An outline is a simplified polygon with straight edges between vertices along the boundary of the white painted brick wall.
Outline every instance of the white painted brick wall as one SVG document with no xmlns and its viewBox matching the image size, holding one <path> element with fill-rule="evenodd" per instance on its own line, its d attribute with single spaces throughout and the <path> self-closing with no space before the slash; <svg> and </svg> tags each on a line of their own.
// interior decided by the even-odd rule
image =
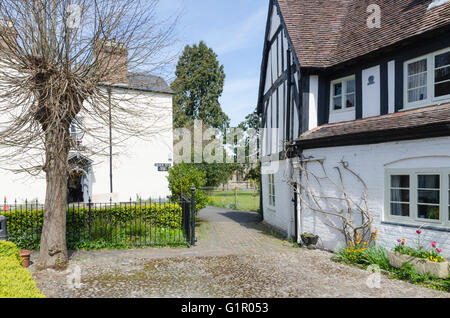
<svg viewBox="0 0 450 318">
<path fill-rule="evenodd" d="M 367 184 L 369 188 L 369 204 L 374 220 L 374 228 L 379 230 L 379 244 L 388 248 L 393 248 L 397 243 L 397 239 L 406 238 L 409 244 L 415 245 L 417 239 L 416 228 L 393 225 L 383 223 L 384 217 L 384 201 L 385 165 L 400 160 L 405 160 L 388 166 L 390 168 L 435 168 L 450 167 L 450 137 L 398 142 L 380 144 L 345 147 L 338 147 L 309 150 L 304 152 L 304 157 L 325 158 L 325 165 L 328 171 L 333 171 L 341 160 L 347 161 L 351 169 L 358 173 Z M 287 161 L 282 161 L 276 176 L 276 192 L 277 196 L 276 211 L 270 211 L 268 204 L 268 178 L 264 175 L 264 214 L 266 222 L 286 232 L 290 229 L 290 234 L 294 233 L 292 222 L 294 215 L 294 208 L 291 201 L 293 197 L 292 190 L 285 182 L 286 178 Z M 331 228 L 324 223 L 323 217 L 303 207 L 300 222 L 299 234 L 305 232 L 311 232 L 319 235 L 327 249 L 333 250 L 344 244 L 343 237 L 338 231 Z M 424 246 L 429 246 L 432 241 L 436 241 L 444 250 L 443 255 L 450 258 L 450 232 L 425 229 L 422 234 Z M 361 197 L 362 190 L 356 186 L 353 178 L 345 174 L 344 179 L 346 183 L 354 184 L 348 189 L 355 200 Z M 436 156 L 436 158 L 417 158 L 424 156 Z M 331 193 L 331 188 L 325 187 L 326 192 Z M 310 167 L 315 167 L 311 162 Z"/>
<path fill-rule="evenodd" d="M 374 228 L 379 230 L 379 244 L 388 248 L 394 247 L 397 243 L 397 239 L 406 238 L 409 244 L 415 245 L 417 240 L 416 228 L 393 225 L 383 223 L 384 217 L 384 201 L 385 165 L 403 159 L 411 159 L 388 166 L 391 168 L 435 168 L 450 167 L 450 137 L 429 139 L 347 147 L 339 147 L 309 150 L 304 152 L 304 157 L 325 158 L 325 165 L 328 171 L 332 171 L 342 159 L 349 163 L 351 169 L 360 175 L 369 187 L 369 203 L 374 219 Z M 320 236 L 326 248 L 333 250 L 344 243 L 341 234 L 327 226 L 316 213 L 303 209 L 301 219 L 302 223 L 301 232 L 312 232 Z M 424 229 L 422 234 L 424 246 L 430 246 L 431 241 L 436 241 L 443 250 L 443 255 L 450 258 L 450 232 Z M 355 188 L 349 189 L 354 199 L 360 198 L 362 191 Z M 416 158 L 423 156 L 436 156 L 436 158 Z"/>
<path fill-rule="evenodd" d="M 264 218 L 267 223 L 278 229 L 290 237 L 293 235 L 294 223 L 294 205 L 292 201 L 293 197 L 293 191 L 286 181 L 290 178 L 288 161 L 280 161 L 273 165 L 273 171 L 275 175 L 275 184 L 276 208 L 269 206 L 269 186 L 268 181 L 269 179 L 267 175 L 263 175 L 263 194 L 264 214 Z"/>
</svg>

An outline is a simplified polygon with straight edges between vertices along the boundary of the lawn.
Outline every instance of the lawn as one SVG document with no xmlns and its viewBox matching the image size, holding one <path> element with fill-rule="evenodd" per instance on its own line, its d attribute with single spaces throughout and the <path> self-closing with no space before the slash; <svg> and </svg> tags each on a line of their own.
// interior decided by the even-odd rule
<svg viewBox="0 0 450 318">
<path fill-rule="evenodd" d="M 249 211 L 253 211 L 257 212 L 260 207 L 260 200 L 258 191 L 208 191 L 209 205 L 218 207 L 222 207 L 235 210 Z"/>
</svg>

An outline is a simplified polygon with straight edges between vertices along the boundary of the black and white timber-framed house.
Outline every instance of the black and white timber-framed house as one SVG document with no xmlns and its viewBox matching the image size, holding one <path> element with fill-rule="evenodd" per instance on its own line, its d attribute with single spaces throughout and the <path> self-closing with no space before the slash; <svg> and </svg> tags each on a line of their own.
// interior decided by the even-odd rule
<svg viewBox="0 0 450 318">
<path fill-rule="evenodd" d="M 302 177 L 297 167 L 299 161 L 320 162 L 330 171 L 343 160 L 368 184 L 370 209 L 382 244 L 391 248 L 399 237 L 414 240 L 417 227 L 422 227 L 429 240 L 437 241 L 450 248 L 450 0 L 270 0 L 261 72 L 258 106 L 263 125 L 262 156 L 263 167 L 261 199 L 264 221 L 299 241 L 301 232 L 310 232 L 320 236 L 326 248 L 333 249 L 343 242 L 341 235 L 326 224 L 321 217 L 303 205 L 287 181 Z M 333 191 L 325 186 L 319 191 Z M 353 197 L 358 200 L 356 189 Z"/>
</svg>

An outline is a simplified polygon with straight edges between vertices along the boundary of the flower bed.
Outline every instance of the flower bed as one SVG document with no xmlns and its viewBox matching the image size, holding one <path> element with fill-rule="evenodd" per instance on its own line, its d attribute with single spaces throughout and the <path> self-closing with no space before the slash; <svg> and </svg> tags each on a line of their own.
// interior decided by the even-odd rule
<svg viewBox="0 0 450 318">
<path fill-rule="evenodd" d="M 341 263 L 357 265 L 365 269 L 371 266 L 377 266 L 380 270 L 391 278 L 403 280 L 423 286 L 448 292 L 450 292 L 450 275 L 445 275 L 445 270 L 450 271 L 445 260 L 442 260 L 441 256 L 437 257 L 435 253 L 439 254 L 437 244 L 433 242 L 432 247 L 435 249 L 427 252 L 431 254 L 424 254 L 423 247 L 421 252 L 423 257 L 428 256 L 430 260 L 423 258 L 418 258 L 416 263 L 414 262 L 415 257 L 393 251 L 390 252 L 382 247 L 376 246 L 376 234 L 373 242 L 369 244 L 357 238 L 355 243 L 350 242 L 348 246 L 345 246 L 339 250 L 333 258 L 333 260 Z M 407 248 L 406 244 L 406 240 L 400 240 L 400 245 L 404 247 L 403 251 L 407 253 L 417 253 L 417 251 L 413 252 L 414 249 Z M 413 266 L 416 264 L 426 264 L 431 268 L 426 271 L 420 271 L 424 274 L 418 272 L 420 266 Z M 420 237 L 418 242 L 420 245 Z"/>
<path fill-rule="evenodd" d="M 398 244 L 393 251 L 390 252 L 389 257 L 390 265 L 396 268 L 401 268 L 406 263 L 412 264 L 415 270 L 420 274 L 424 274 L 428 273 L 441 278 L 447 278 L 449 275 L 449 264 L 441 254 L 442 253 L 442 249 L 438 247 L 436 242 L 432 242 L 429 250 L 425 249 L 421 242 L 422 231 L 420 229 L 416 232 L 418 236 L 416 247 L 407 246 L 406 239 L 398 239 Z"/>
</svg>

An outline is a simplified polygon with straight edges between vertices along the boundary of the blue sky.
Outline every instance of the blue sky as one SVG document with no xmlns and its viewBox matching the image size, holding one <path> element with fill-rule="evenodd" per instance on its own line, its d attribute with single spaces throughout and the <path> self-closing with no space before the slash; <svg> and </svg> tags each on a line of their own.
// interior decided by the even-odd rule
<svg viewBox="0 0 450 318">
<path fill-rule="evenodd" d="M 187 44 L 191 45 L 202 40 L 217 53 L 220 63 L 224 65 L 226 76 L 224 91 L 220 101 L 223 109 L 231 119 L 232 126 L 238 125 L 250 113 L 256 108 L 265 28 L 268 8 L 268 0 L 160 0 L 160 9 L 163 15 L 181 11 L 181 17 L 176 34 L 178 39 L 176 47 L 179 51 Z"/>
</svg>

